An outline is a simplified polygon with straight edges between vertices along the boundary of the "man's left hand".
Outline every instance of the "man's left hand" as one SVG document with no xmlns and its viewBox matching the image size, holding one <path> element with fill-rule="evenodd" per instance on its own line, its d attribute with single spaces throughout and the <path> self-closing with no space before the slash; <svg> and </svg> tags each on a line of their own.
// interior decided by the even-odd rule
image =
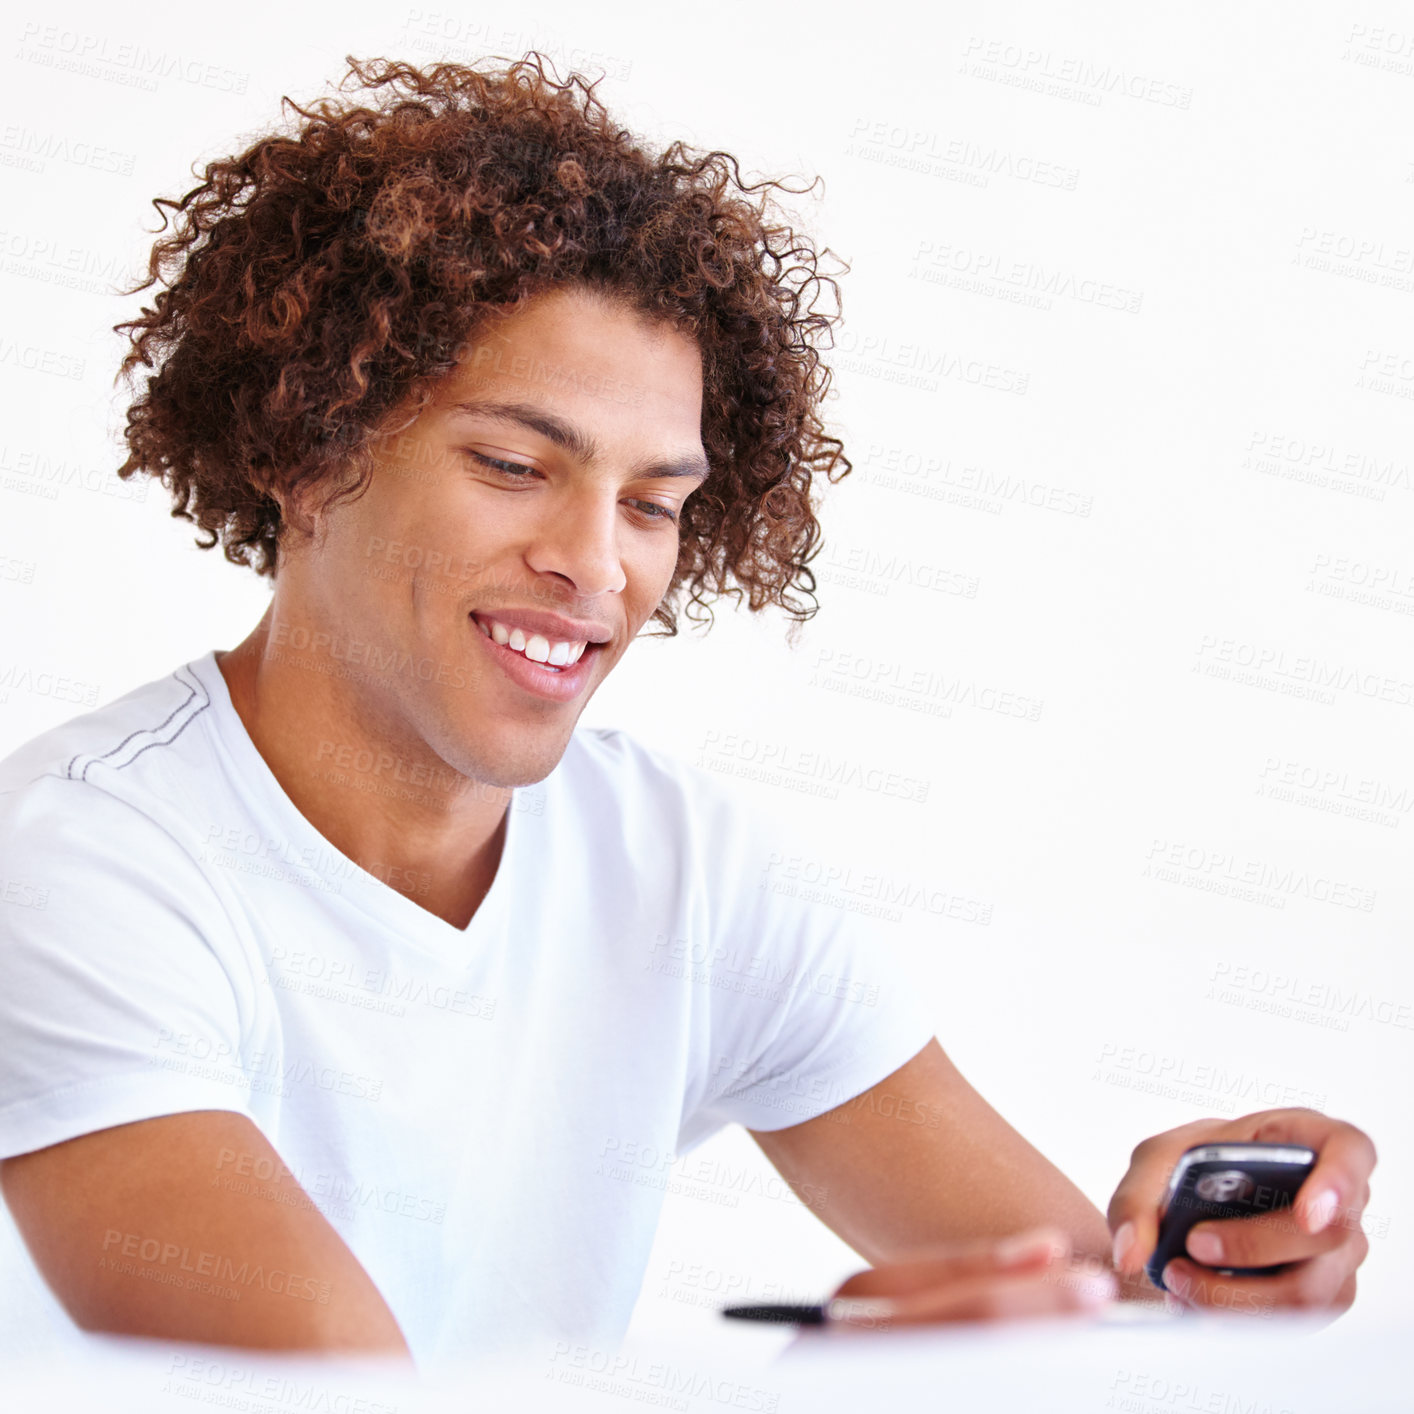
<svg viewBox="0 0 1414 1414">
<path fill-rule="evenodd" d="M 1260 1112 L 1229 1121 L 1198 1120 L 1145 1140 L 1134 1149 L 1130 1167 L 1110 1201 L 1107 1217 L 1113 1235 L 1115 1270 L 1126 1275 L 1141 1272 L 1156 1246 L 1161 1203 L 1176 1162 L 1184 1150 L 1199 1143 L 1266 1142 L 1302 1144 L 1317 1153 L 1316 1163 L 1299 1190 L 1292 1208 L 1263 1217 L 1201 1222 L 1191 1229 L 1186 1240 L 1187 1256 L 1173 1259 L 1164 1270 L 1164 1282 L 1179 1305 L 1265 1315 L 1277 1309 L 1328 1312 L 1332 1319 L 1352 1305 L 1356 1289 L 1356 1271 L 1368 1252 L 1368 1240 L 1359 1222 L 1370 1196 L 1368 1178 L 1378 1158 L 1372 1141 L 1360 1129 L 1311 1109 L 1295 1108 Z M 1265 1266 L 1290 1263 L 1281 1273 L 1263 1277 L 1219 1276 L 1213 1268 Z"/>
</svg>

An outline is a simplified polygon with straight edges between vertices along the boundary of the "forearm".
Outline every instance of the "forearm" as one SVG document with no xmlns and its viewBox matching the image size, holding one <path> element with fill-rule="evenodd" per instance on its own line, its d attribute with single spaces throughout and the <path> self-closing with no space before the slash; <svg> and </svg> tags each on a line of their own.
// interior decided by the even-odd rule
<svg viewBox="0 0 1414 1414">
<path fill-rule="evenodd" d="M 96 1132 L 5 1161 L 0 1167 L 5 1200 L 37 1267 L 77 1325 L 88 1331 L 276 1350 L 356 1354 L 408 1359 L 408 1349 L 397 1322 L 367 1273 L 253 1124 L 236 1114 L 213 1111 L 177 1114 Z M 220 1185 L 224 1160 L 244 1153 L 274 1176 L 267 1185 Z"/>
<path fill-rule="evenodd" d="M 1107 1221 L 1083 1191 L 1002 1118 L 960 1075 L 935 1041 L 868 1093 L 804 1124 L 754 1135 L 761 1148 L 816 1215 L 872 1265 L 906 1261 L 932 1246 L 978 1238 L 1002 1238 L 1043 1226 L 1058 1228 L 1070 1237 L 1074 1271 L 1112 1270 L 1112 1240 Z M 1151 1301 L 1163 1299 L 1141 1273 L 1119 1280 L 1121 1299 Z"/>
</svg>

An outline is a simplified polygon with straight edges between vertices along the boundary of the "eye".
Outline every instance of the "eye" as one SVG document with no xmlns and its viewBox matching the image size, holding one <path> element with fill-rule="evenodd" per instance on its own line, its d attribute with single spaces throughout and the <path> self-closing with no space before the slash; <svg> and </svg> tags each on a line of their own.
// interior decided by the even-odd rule
<svg viewBox="0 0 1414 1414">
<path fill-rule="evenodd" d="M 479 462 L 505 475 L 518 479 L 524 479 L 535 472 L 535 468 L 523 464 L 510 462 L 486 456 L 471 449 L 467 449 L 469 455 Z"/>
<path fill-rule="evenodd" d="M 467 447 L 466 453 L 479 463 L 510 479 L 524 481 L 537 474 L 537 468 L 528 465 L 491 457 Z M 634 499 L 631 503 L 650 519 L 676 523 L 679 518 L 674 511 L 657 503 Z"/>
</svg>

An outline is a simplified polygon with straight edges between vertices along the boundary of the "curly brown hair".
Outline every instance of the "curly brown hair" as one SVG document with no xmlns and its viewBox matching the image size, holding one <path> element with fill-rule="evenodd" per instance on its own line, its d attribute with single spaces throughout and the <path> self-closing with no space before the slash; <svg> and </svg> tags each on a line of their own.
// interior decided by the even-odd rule
<svg viewBox="0 0 1414 1414">
<path fill-rule="evenodd" d="M 273 577 L 283 530 L 303 523 L 295 504 L 317 488 L 326 505 L 367 488 L 371 446 L 389 414 L 407 399 L 420 408 L 487 320 L 558 284 L 583 283 L 693 337 L 703 354 L 704 404 L 701 434 L 711 473 L 682 509 L 679 562 L 655 617 L 672 637 L 683 591 L 693 622 L 712 621 L 708 594 L 782 608 L 798 623 L 818 612 L 811 561 L 822 537 L 810 495 L 813 474 L 835 482 L 852 470 L 839 439 L 826 434 L 818 411 L 831 381 L 817 348 L 839 317 L 815 307 L 827 287 L 838 311 L 838 289 L 809 240 L 782 222 L 771 192 L 806 193 L 771 179 L 744 185 L 734 156 L 673 143 L 656 156 L 615 123 L 580 73 L 560 82 L 536 50 L 503 67 L 354 60 L 340 88 L 391 89 L 382 107 L 286 102 L 304 120 L 291 135 L 267 134 L 239 156 L 210 162 L 183 199 L 153 202 L 176 213 L 173 234 L 154 242 L 145 281 L 122 293 L 132 295 L 162 279 L 169 287 L 115 332 L 133 331 L 118 377 L 156 367 L 127 413 L 127 458 L 117 475 L 158 475 L 173 494 L 172 515 L 196 523 L 232 562 Z"/>
</svg>

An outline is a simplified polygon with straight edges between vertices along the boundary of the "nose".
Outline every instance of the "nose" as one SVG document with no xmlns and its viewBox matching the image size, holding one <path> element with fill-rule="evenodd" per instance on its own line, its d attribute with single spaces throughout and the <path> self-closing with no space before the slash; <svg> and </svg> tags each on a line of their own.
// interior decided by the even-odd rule
<svg viewBox="0 0 1414 1414">
<path fill-rule="evenodd" d="M 568 580 L 578 596 L 588 598 L 599 594 L 622 592 L 627 585 L 620 548 L 621 518 L 615 493 L 587 487 L 581 494 L 561 496 L 546 504 L 544 515 L 538 523 L 525 557 L 528 565 L 538 575 L 554 575 Z"/>
</svg>

